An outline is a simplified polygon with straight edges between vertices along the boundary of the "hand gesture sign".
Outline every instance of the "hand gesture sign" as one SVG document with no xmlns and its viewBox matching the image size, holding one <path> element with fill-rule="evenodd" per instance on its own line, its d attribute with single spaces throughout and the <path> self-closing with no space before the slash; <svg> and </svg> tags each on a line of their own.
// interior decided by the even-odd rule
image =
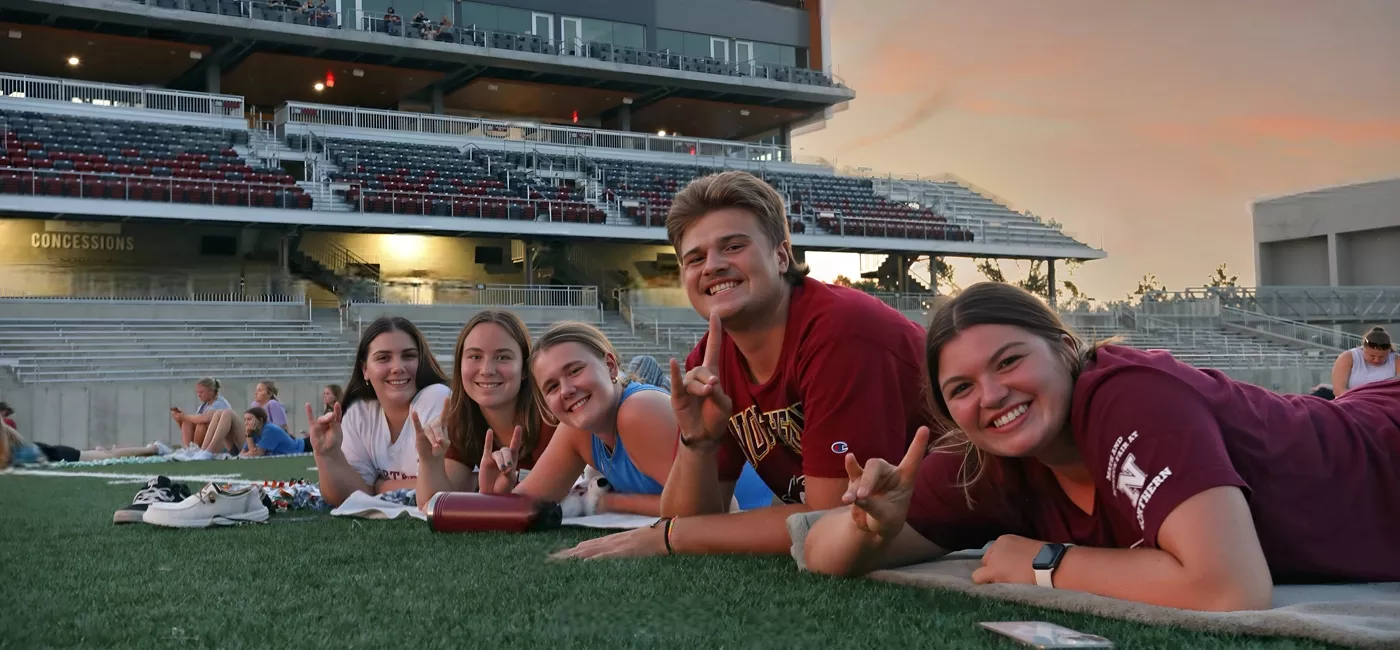
<svg viewBox="0 0 1400 650">
<path fill-rule="evenodd" d="M 495 436 L 493 430 L 488 429 L 483 442 L 483 454 L 480 462 L 478 479 L 479 491 L 484 494 L 511 492 L 514 488 L 518 474 L 517 460 L 522 444 L 523 428 L 516 425 L 509 446 L 501 449 L 495 449 Z"/>
<path fill-rule="evenodd" d="M 314 415 L 310 402 L 305 404 L 309 426 L 309 435 L 315 454 L 322 455 L 335 452 L 340 449 L 342 437 L 341 425 L 342 411 L 339 403 L 334 404 L 332 412 L 323 415 L 318 418 Z"/>
<path fill-rule="evenodd" d="M 450 444 L 443 432 L 440 417 L 425 426 L 416 411 L 411 411 L 411 418 L 415 431 L 415 445 L 420 461 L 431 459 L 442 459 L 450 448 Z M 444 402 L 442 414 L 448 413 L 451 398 L 449 397 Z"/>
<path fill-rule="evenodd" d="M 712 309 L 705 352 L 700 366 L 691 369 L 682 377 L 678 362 L 673 358 L 670 363 L 672 391 L 672 404 L 680 429 L 681 440 L 688 447 L 697 445 L 713 447 L 721 441 L 726 432 L 727 422 L 732 413 L 732 401 L 724 392 L 721 384 L 723 331 L 717 310 Z"/>
<path fill-rule="evenodd" d="M 849 479 L 848 488 L 841 501 L 851 505 L 851 515 L 857 527 L 866 532 L 875 534 L 881 543 L 893 539 L 903 528 L 919 468 L 926 453 L 930 432 L 927 427 L 920 427 L 899 466 L 892 466 L 883 459 L 873 458 L 868 460 L 863 470 L 852 453 L 845 456 L 845 465 Z"/>
</svg>

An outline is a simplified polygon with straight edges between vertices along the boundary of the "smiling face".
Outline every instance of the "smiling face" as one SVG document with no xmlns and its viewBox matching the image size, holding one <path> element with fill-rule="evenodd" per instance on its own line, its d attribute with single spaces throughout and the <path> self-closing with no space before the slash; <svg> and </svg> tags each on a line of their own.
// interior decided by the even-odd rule
<svg viewBox="0 0 1400 650">
<path fill-rule="evenodd" d="M 1046 450 L 1067 430 L 1073 384 L 1065 355 L 1052 346 L 1060 345 L 1014 325 L 976 325 L 958 333 L 943 346 L 938 356 L 937 389 L 944 400 L 952 419 L 974 445 L 991 454 L 1006 457 L 1034 456 Z"/>
<path fill-rule="evenodd" d="M 419 351 L 410 335 L 403 331 L 391 330 L 378 335 L 369 344 L 363 371 L 365 380 L 371 385 L 378 400 L 382 403 L 401 405 L 409 404 L 418 391 L 415 380 L 419 363 Z"/>
<path fill-rule="evenodd" d="M 522 350 L 506 329 L 495 323 L 485 322 L 474 326 L 463 341 L 463 348 L 460 352 L 461 382 L 469 398 L 485 409 L 513 409 L 522 387 L 523 363 Z"/>
<path fill-rule="evenodd" d="M 585 431 L 602 431 L 612 419 L 616 398 L 617 384 L 612 382 L 618 371 L 617 361 L 610 355 L 603 360 L 587 347 L 575 342 L 562 342 L 537 352 L 532 367 L 533 374 L 543 396 L 546 408 L 563 424 Z"/>
<path fill-rule="evenodd" d="M 773 244 L 764 234 L 756 217 L 745 209 L 727 208 L 711 212 L 692 223 L 680 240 L 682 279 L 689 299 L 696 312 L 708 318 L 711 310 L 718 310 L 722 320 L 728 321 L 779 304 L 786 284 L 781 274 L 786 271 L 790 262 L 786 250 Z"/>
</svg>

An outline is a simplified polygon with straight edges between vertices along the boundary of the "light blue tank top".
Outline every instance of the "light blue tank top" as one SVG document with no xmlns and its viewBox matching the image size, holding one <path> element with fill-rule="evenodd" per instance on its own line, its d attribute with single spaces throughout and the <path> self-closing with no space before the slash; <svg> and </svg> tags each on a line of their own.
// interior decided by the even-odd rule
<svg viewBox="0 0 1400 650">
<path fill-rule="evenodd" d="M 637 468 L 628 455 L 620 435 L 616 437 L 616 445 L 610 453 L 598 435 L 591 435 L 591 447 L 595 468 L 606 477 L 614 493 L 660 495 L 664 486 Z M 664 389 L 648 384 L 633 382 L 626 386 L 618 403 L 618 407 L 634 394 L 647 390 L 652 390 L 665 393 Z"/>
<path fill-rule="evenodd" d="M 1352 357 L 1352 367 L 1347 386 L 1348 390 L 1358 388 L 1367 384 L 1395 378 L 1397 353 L 1392 352 L 1386 357 L 1386 361 L 1380 366 L 1371 366 L 1365 360 L 1363 351 L 1361 347 L 1357 347 L 1350 350 Z"/>
</svg>

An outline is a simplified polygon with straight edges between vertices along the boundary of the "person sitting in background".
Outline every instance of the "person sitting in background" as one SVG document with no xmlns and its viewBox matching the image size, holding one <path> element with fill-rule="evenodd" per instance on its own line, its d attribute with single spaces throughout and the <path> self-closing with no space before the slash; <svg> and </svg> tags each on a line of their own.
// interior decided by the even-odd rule
<svg viewBox="0 0 1400 650">
<path fill-rule="evenodd" d="M 283 405 L 277 400 L 278 390 L 274 380 L 265 380 L 255 385 L 254 396 L 250 407 L 261 407 L 266 413 L 266 421 L 279 427 L 285 432 L 289 428 L 287 415 Z"/>
<path fill-rule="evenodd" d="M 389 6 L 383 18 L 386 33 L 393 36 L 398 36 L 402 35 L 402 18 L 396 13 L 394 7 Z"/>
<path fill-rule="evenodd" d="M 657 516 L 664 479 L 668 475 L 676 441 L 677 424 L 665 391 L 622 375 L 617 353 L 604 334 L 592 325 L 567 321 L 556 324 L 539 337 L 528 361 L 534 381 L 535 400 L 546 407 L 545 422 L 558 423 L 557 430 L 532 471 L 515 485 L 522 437 L 513 433 L 501 455 L 482 457 L 480 485 L 483 493 L 509 491 L 551 501 L 563 501 L 586 468 L 594 468 L 606 482 L 593 478 L 581 515 L 614 512 Z"/>
<path fill-rule="evenodd" d="M 233 409 L 227 400 L 220 395 L 220 381 L 211 377 L 203 377 L 196 381 L 195 389 L 196 395 L 200 402 L 195 414 L 186 414 L 177 407 L 171 407 L 172 419 L 180 426 L 182 438 L 182 454 L 193 455 L 205 448 L 209 441 L 211 432 L 219 434 L 220 438 L 226 437 L 233 427 Z"/>
<path fill-rule="evenodd" d="M 507 450 L 499 449 L 498 444 L 508 444 L 511 439 L 499 439 L 487 432 L 503 431 L 514 440 L 519 432 L 512 463 L 521 470 L 532 469 L 554 434 L 555 426 L 544 423 L 532 388 L 533 382 L 526 360 L 531 355 L 531 338 L 527 327 L 513 312 L 502 310 L 483 310 L 474 315 L 460 332 L 454 349 L 451 394 L 437 423 L 415 421 L 416 443 L 420 462 L 416 492 L 417 504 L 424 509 L 431 496 L 444 491 L 477 491 L 478 475 L 473 472 L 481 458 L 495 458 L 504 463 Z M 483 491 L 506 492 L 511 485 L 503 483 Z"/>
<path fill-rule="evenodd" d="M 414 414 L 424 422 L 438 419 L 444 403 L 451 393 L 445 376 L 419 329 L 405 318 L 383 316 L 366 327 L 358 343 L 354 366 L 341 402 L 334 405 L 331 413 L 316 418 L 308 401 L 306 409 L 323 498 L 333 506 L 339 506 L 357 490 L 370 495 L 415 487 L 420 464 L 409 414 Z"/>
<path fill-rule="evenodd" d="M 243 414 L 243 423 L 247 438 L 240 457 L 272 456 L 310 452 L 309 438 L 303 441 L 292 438 L 284 429 L 268 421 L 268 414 L 262 407 L 252 406 Z"/>
<path fill-rule="evenodd" d="M 342 400 L 344 394 L 342 387 L 338 384 L 327 384 L 323 389 L 321 399 L 324 407 L 323 414 L 332 412 L 334 405 Z"/>
<path fill-rule="evenodd" d="M 1371 383 L 1392 379 L 1400 375 L 1400 353 L 1395 352 L 1391 337 L 1384 328 L 1376 326 L 1363 337 L 1362 345 L 1341 353 L 1334 364 L 1332 372 L 1332 387 L 1335 395 L 1340 396 L 1349 391 Z"/>
<path fill-rule="evenodd" d="M 128 448 L 115 448 L 108 450 L 80 450 L 66 446 L 41 443 L 27 443 L 16 429 L 6 423 L 0 425 L 3 430 L 0 434 L 0 468 L 58 462 L 98 461 L 118 458 L 166 455 L 172 453 L 171 448 L 163 442 L 157 441 L 146 447 Z"/>
<path fill-rule="evenodd" d="M 0 402 L 0 419 L 3 419 L 3 423 L 13 429 L 18 430 L 18 426 L 12 417 L 15 412 L 6 402 Z"/>
<path fill-rule="evenodd" d="M 935 311 L 928 328 L 924 366 L 943 439 L 925 459 L 928 428 L 922 428 L 898 468 L 881 459 L 844 458 L 849 481 L 841 507 L 820 518 L 805 537 L 805 561 L 812 572 L 858 576 L 874 569 L 928 561 L 953 551 L 986 548 L 972 582 L 1035 585 L 1182 609 L 1224 611 L 1268 609 L 1276 582 L 1392 582 L 1400 576 L 1400 380 L 1374 382 L 1329 401 L 1296 395 L 1283 395 L 1185 364 L 1166 354 L 1105 343 L 1083 344 L 1043 300 L 1013 285 L 989 282 L 972 285 Z"/>
</svg>

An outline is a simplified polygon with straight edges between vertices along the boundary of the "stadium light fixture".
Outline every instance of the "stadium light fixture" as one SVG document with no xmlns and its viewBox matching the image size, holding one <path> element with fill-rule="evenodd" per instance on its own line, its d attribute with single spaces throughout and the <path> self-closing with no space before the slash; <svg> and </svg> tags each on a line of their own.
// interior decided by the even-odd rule
<svg viewBox="0 0 1400 650">
<path fill-rule="evenodd" d="M 668 134 L 667 133 L 663 128 L 662 130 L 658 130 L 657 135 L 660 137 L 664 137 Z"/>
<path fill-rule="evenodd" d="M 316 82 L 313 87 L 316 92 L 320 92 L 324 90 L 325 84 L 320 82 Z"/>
<path fill-rule="evenodd" d="M 67 60 L 67 64 L 71 67 L 77 67 L 81 62 L 80 58 L 76 56 L 70 56 Z"/>
</svg>

